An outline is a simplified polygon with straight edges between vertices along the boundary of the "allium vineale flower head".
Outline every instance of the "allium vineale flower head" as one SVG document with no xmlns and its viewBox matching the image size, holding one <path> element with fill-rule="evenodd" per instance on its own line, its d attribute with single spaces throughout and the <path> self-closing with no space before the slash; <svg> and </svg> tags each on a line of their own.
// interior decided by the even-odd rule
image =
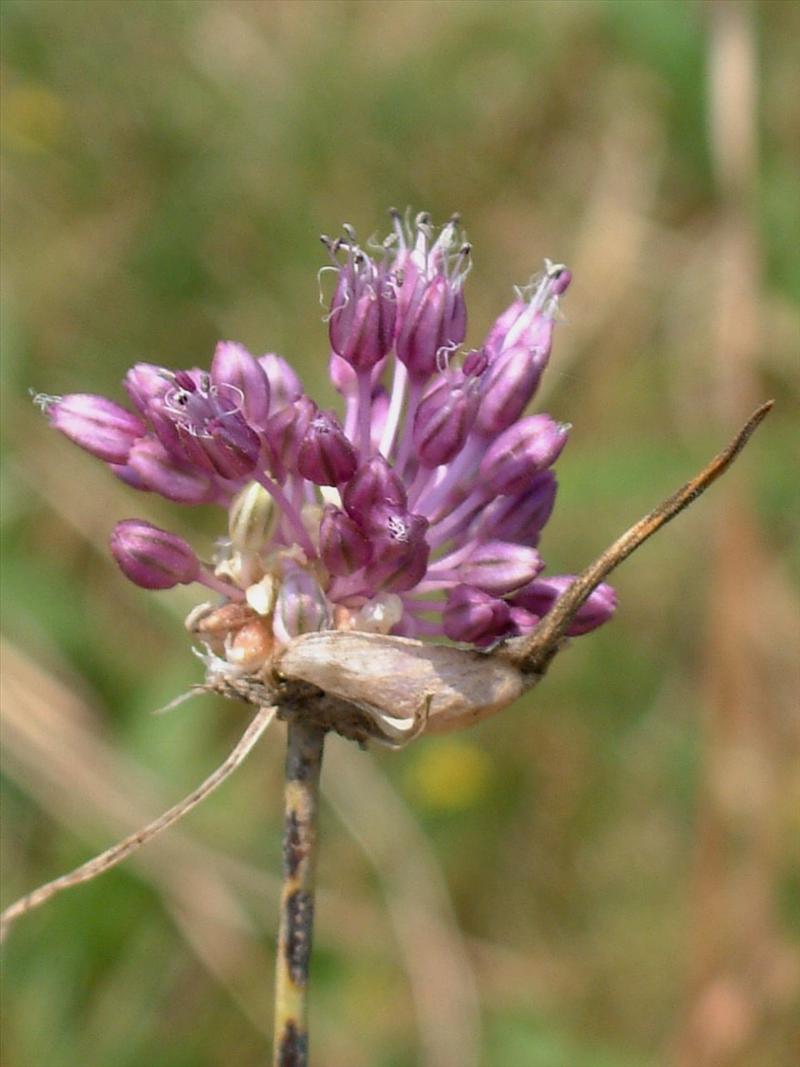
<svg viewBox="0 0 800 1067">
<path fill-rule="evenodd" d="M 569 576 L 544 577 L 538 541 L 554 505 L 557 484 L 552 468 L 567 440 L 569 427 L 546 414 L 525 415 L 549 360 L 560 299 L 572 277 L 565 266 L 549 263 L 499 316 L 478 348 L 465 347 L 467 316 L 464 289 L 471 253 L 455 217 L 437 232 L 425 213 L 406 221 L 394 212 L 392 233 L 377 249 L 361 247 L 349 226 L 338 239 L 323 238 L 336 278 L 328 310 L 329 374 L 344 403 L 343 415 L 318 408 L 288 363 L 275 353 L 255 357 L 237 342 L 219 342 L 208 369 L 175 370 L 140 362 L 129 370 L 123 382 L 134 412 L 104 397 L 84 394 L 39 398 L 55 428 L 101 460 L 128 485 L 186 505 L 219 504 L 227 514 L 227 534 L 207 566 L 181 537 L 134 519 L 117 524 L 110 550 L 127 577 L 144 588 L 160 589 L 200 581 L 223 599 L 193 611 L 189 626 L 207 648 L 209 666 L 218 672 L 256 674 L 299 634 L 331 629 L 441 639 L 486 649 L 503 638 L 530 633 L 564 589 Z M 613 590 L 601 584 L 581 607 L 568 632 L 581 635 L 606 621 L 615 609 Z"/>
</svg>

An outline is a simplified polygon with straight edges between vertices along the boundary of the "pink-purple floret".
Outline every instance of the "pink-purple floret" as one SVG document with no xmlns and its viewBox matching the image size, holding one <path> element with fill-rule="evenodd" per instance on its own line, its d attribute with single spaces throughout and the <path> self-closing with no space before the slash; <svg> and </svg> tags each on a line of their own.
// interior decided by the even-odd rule
<svg viewBox="0 0 800 1067">
<path fill-rule="evenodd" d="M 277 638 L 287 640 L 300 628 L 331 626 L 337 608 L 353 610 L 391 593 L 401 606 L 390 632 L 411 637 L 443 637 L 485 648 L 503 637 L 530 633 L 567 585 L 570 576 L 541 577 L 544 565 L 536 546 L 554 505 L 557 483 L 551 468 L 566 443 L 569 427 L 545 414 L 524 416 L 549 358 L 559 299 L 571 280 L 567 268 L 552 264 L 498 317 L 480 348 L 464 352 L 466 312 L 463 290 L 471 255 L 453 219 L 437 235 L 425 214 L 408 223 L 395 214 L 392 234 L 377 251 L 361 249 L 351 228 L 338 240 L 324 239 L 337 277 L 327 317 L 331 379 L 344 399 L 344 418 L 318 408 L 286 361 L 274 354 L 256 357 L 235 342 L 219 342 L 209 370 L 169 370 L 142 362 L 129 370 L 123 383 L 137 414 L 103 397 L 83 394 L 48 399 L 44 405 L 55 428 L 106 463 L 128 485 L 189 505 L 212 503 L 227 508 L 248 483 L 259 482 L 273 499 L 279 515 L 258 554 L 265 559 L 290 551 L 293 565 L 283 573 L 282 614 L 274 620 Z M 111 543 L 114 556 L 129 579 L 149 589 L 203 580 L 225 596 L 226 582 L 211 575 L 183 539 L 135 519 L 116 527 Z M 609 620 L 616 606 L 613 589 L 602 584 L 582 607 L 568 632 L 581 635 Z M 232 600 L 244 594 L 230 584 Z"/>
</svg>

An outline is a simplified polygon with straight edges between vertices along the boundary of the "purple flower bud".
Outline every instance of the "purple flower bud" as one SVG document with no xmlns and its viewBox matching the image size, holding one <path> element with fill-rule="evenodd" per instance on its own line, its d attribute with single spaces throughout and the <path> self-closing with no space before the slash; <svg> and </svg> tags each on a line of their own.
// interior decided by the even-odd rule
<svg viewBox="0 0 800 1067">
<path fill-rule="evenodd" d="M 282 581 L 276 602 L 273 620 L 273 632 L 280 643 L 287 644 L 300 634 L 327 629 L 330 625 L 329 604 L 317 581 L 309 572 L 296 568 L 289 571 Z"/>
<path fill-rule="evenodd" d="M 458 566 L 456 573 L 460 582 L 477 587 L 485 592 L 500 596 L 514 591 L 530 582 L 544 567 L 536 549 L 510 542 L 500 541 L 490 541 L 478 545 L 465 562 Z"/>
<path fill-rule="evenodd" d="M 239 414 L 207 420 L 202 436 L 196 436 L 188 430 L 178 429 L 184 450 L 190 461 L 198 466 L 204 465 L 224 479 L 235 480 L 251 474 L 257 465 L 261 450 L 261 441 L 256 433 Z"/>
<path fill-rule="evenodd" d="M 165 398 L 174 388 L 173 375 L 163 368 L 147 363 L 136 363 L 126 374 L 123 380 L 123 385 L 132 401 L 145 417 L 149 419 L 156 434 L 167 450 L 178 456 L 184 455 L 174 416 L 167 408 Z"/>
<path fill-rule="evenodd" d="M 384 265 L 378 265 L 358 247 L 351 244 L 347 248 L 347 260 L 340 267 L 329 318 L 329 336 L 332 349 L 356 370 L 370 369 L 385 356 L 391 347 L 395 327 L 396 309 L 396 295 Z M 333 253 L 346 246 L 336 241 L 330 246 Z"/>
<path fill-rule="evenodd" d="M 135 443 L 130 452 L 127 467 L 140 482 L 140 487 L 157 493 L 178 503 L 191 504 L 207 503 L 215 498 L 215 487 L 207 475 L 172 455 L 157 438 L 148 435 Z"/>
<path fill-rule="evenodd" d="M 280 482 L 285 478 L 287 470 L 293 470 L 296 465 L 300 444 L 307 432 L 312 419 L 317 415 L 317 405 L 304 395 L 287 404 L 268 419 L 264 432 L 271 472 Z"/>
<path fill-rule="evenodd" d="M 365 464 L 359 467 L 344 489 L 342 495 L 344 507 L 350 516 L 362 523 L 375 507 L 383 506 L 395 508 L 404 511 L 407 506 L 407 493 L 400 478 L 381 455 L 376 455 Z"/>
<path fill-rule="evenodd" d="M 503 349 L 506 337 L 511 328 L 525 310 L 527 305 L 525 301 L 517 299 L 503 311 L 490 328 L 484 342 L 484 347 L 493 358 Z"/>
<path fill-rule="evenodd" d="M 525 347 L 536 353 L 543 368 L 549 358 L 552 346 L 554 330 L 554 320 L 550 317 L 540 313 L 532 314 L 532 305 L 528 304 L 520 317 L 506 335 L 503 351 L 516 347 Z"/>
<path fill-rule="evenodd" d="M 385 571 L 380 580 L 380 585 L 383 591 L 391 593 L 400 593 L 409 591 L 419 584 L 427 574 L 430 552 L 430 547 L 424 540 L 417 543 L 402 562 L 398 561 L 393 570 L 386 566 Z M 369 567 L 366 572 L 369 579 L 370 575 Z"/>
<path fill-rule="evenodd" d="M 537 545 L 541 533 L 554 507 L 557 485 L 556 478 L 552 471 L 547 470 L 533 477 L 528 487 L 523 492 L 498 497 L 486 506 L 472 522 L 467 531 L 467 539 L 513 541 L 533 547 Z"/>
<path fill-rule="evenodd" d="M 485 646 L 497 640 L 508 632 L 511 618 L 509 606 L 506 602 L 469 585 L 459 585 L 450 591 L 443 614 L 443 625 L 445 635 L 452 640 L 473 643 L 479 646 Z"/>
<path fill-rule="evenodd" d="M 549 351 L 552 335 L 552 325 L 556 315 L 559 297 L 568 288 L 572 275 L 563 264 L 554 264 L 545 260 L 545 270 L 538 280 L 526 288 L 519 296 L 498 318 L 490 329 L 485 342 L 486 347 L 493 356 L 514 346 L 537 348 L 545 347 Z"/>
<path fill-rule="evenodd" d="M 329 362 L 329 376 L 334 387 L 341 395 L 346 396 L 355 394 L 358 380 L 357 375 L 350 364 L 335 352 L 331 351 Z"/>
<path fill-rule="evenodd" d="M 338 576 L 349 575 L 366 565 L 372 556 L 372 546 L 359 527 L 345 512 L 330 505 L 326 505 L 320 525 L 319 544 L 322 561 L 331 574 Z"/>
<path fill-rule="evenodd" d="M 241 395 L 241 413 L 249 424 L 258 429 L 263 429 L 269 413 L 270 401 L 270 387 L 269 380 L 262 366 L 243 346 L 234 342 L 224 341 L 218 343 L 211 365 L 210 372 L 212 383 L 220 389 L 237 390 Z"/>
<path fill-rule="evenodd" d="M 416 457 L 425 467 L 433 467 L 450 462 L 462 448 L 474 421 L 479 399 L 476 380 L 468 378 L 462 383 L 454 384 L 444 376 L 422 399 L 416 413 L 414 423 L 414 444 Z"/>
<path fill-rule="evenodd" d="M 300 474 L 315 484 L 335 486 L 348 481 L 356 471 L 357 461 L 355 452 L 333 413 L 329 412 L 319 412 L 311 420 L 298 450 L 297 467 Z"/>
<path fill-rule="evenodd" d="M 274 353 L 267 353 L 256 360 L 266 375 L 270 386 L 270 409 L 273 414 L 279 411 L 288 404 L 300 398 L 303 393 L 303 386 L 298 376 L 286 360 Z"/>
<path fill-rule="evenodd" d="M 534 395 L 549 355 L 549 348 L 530 348 L 526 346 L 514 346 L 497 355 L 483 376 L 481 390 L 481 399 L 475 424 L 477 432 L 483 436 L 492 437 L 506 429 L 514 423 Z"/>
<path fill-rule="evenodd" d="M 443 275 L 437 275 L 423 287 L 421 292 L 410 304 L 402 322 L 398 324 L 396 347 L 397 358 L 406 365 L 410 378 L 417 381 L 426 381 L 434 372 L 437 365 L 437 354 L 441 348 L 451 348 L 463 342 L 466 331 L 466 309 L 459 281 L 452 281 Z"/>
<path fill-rule="evenodd" d="M 393 592 L 402 592 L 412 588 L 423 578 L 427 570 L 430 548 L 425 538 L 429 523 L 426 518 L 395 507 L 377 506 L 370 511 L 365 523 L 373 551 L 373 559 L 366 572 L 366 581 L 370 586 Z"/>
<path fill-rule="evenodd" d="M 52 425 L 80 447 L 108 463 L 125 464 L 130 450 L 135 441 L 146 433 L 146 426 L 139 417 L 105 397 L 89 394 L 72 394 L 43 405 Z"/>
<path fill-rule="evenodd" d="M 109 464 L 107 465 L 114 475 L 128 486 L 138 491 L 148 492 L 152 491 L 137 472 L 128 464 Z"/>
<path fill-rule="evenodd" d="M 172 386 L 170 378 L 163 368 L 149 363 L 142 362 L 136 364 L 128 370 L 123 380 L 123 385 L 131 400 L 143 415 L 148 416 L 150 411 L 150 405 L 155 400 L 160 400 Z"/>
<path fill-rule="evenodd" d="M 515 606 L 523 608 L 540 617 L 544 617 L 574 578 L 571 574 L 537 579 L 516 592 L 512 602 Z M 614 613 L 616 606 L 616 593 L 610 585 L 602 583 L 590 595 L 581 607 L 567 631 L 568 636 L 577 636 L 593 630 L 609 620 Z"/>
<path fill-rule="evenodd" d="M 148 589 L 168 589 L 180 584 L 189 584 L 197 580 L 200 574 L 200 564 L 192 548 L 181 538 L 141 520 L 132 519 L 117 523 L 110 540 L 111 551 L 122 572 L 135 584 Z"/>
<path fill-rule="evenodd" d="M 521 419 L 504 431 L 491 445 L 482 460 L 479 468 L 481 481 L 491 493 L 503 495 L 517 493 L 529 488 L 533 476 L 553 464 L 565 445 L 570 426 L 555 422 L 549 415 L 541 414 Z"/>
</svg>

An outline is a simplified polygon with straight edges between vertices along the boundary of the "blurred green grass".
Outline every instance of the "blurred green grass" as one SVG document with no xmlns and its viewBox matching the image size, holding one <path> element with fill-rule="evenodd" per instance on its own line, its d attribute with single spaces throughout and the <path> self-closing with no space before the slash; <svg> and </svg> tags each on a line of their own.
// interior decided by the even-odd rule
<svg viewBox="0 0 800 1067">
<path fill-rule="evenodd" d="M 554 570 L 574 570 L 703 461 L 734 428 L 714 418 L 713 291 L 720 207 L 708 130 L 706 70 L 711 7 L 667 0 L 583 2 L 139 2 L 6 0 L 3 6 L 3 599 L 5 636 L 89 709 L 88 730 L 157 777 L 169 802 L 209 770 L 241 727 L 241 711 L 209 697 L 157 719 L 147 714 L 199 679 L 178 620 L 190 602 L 180 594 L 151 596 L 124 584 L 103 548 L 115 520 L 142 513 L 209 546 L 219 527 L 215 512 L 180 510 L 131 493 L 53 436 L 28 403 L 27 390 L 119 392 L 119 379 L 134 360 L 203 364 L 220 336 L 288 356 L 320 402 L 332 402 L 316 273 L 324 258 L 316 236 L 351 221 L 363 235 L 385 228 L 388 205 L 427 207 L 439 221 L 459 209 L 476 250 L 468 291 L 473 343 L 546 254 L 576 267 L 542 403 L 576 428 L 559 468 L 560 500 L 542 547 Z M 619 574 L 620 614 L 612 626 L 574 646 L 530 700 L 457 740 L 437 739 L 399 754 L 376 754 L 379 769 L 411 807 L 443 870 L 478 983 L 484 1027 L 482 1062 L 493 1067 L 643 1067 L 669 1058 L 693 997 L 691 916 L 709 740 L 705 689 L 715 504 L 713 495 Z M 150 873 L 124 868 L 61 898 L 18 926 L 4 951 L 5 1060 L 12 1067 L 259 1064 L 265 1039 L 228 985 L 204 966 Z M 796 72 L 797 6 L 767 1 L 751 8 L 759 60 L 757 224 L 762 273 L 760 391 L 780 402 L 737 472 L 772 560 L 769 600 L 785 614 L 799 504 L 793 465 L 800 282 Z M 409 982 L 385 909 L 383 884 L 332 812 L 326 812 L 312 1022 L 317 1063 L 398 1067 L 422 1062 Z M 788 1067 L 795 975 L 789 931 L 798 927 L 790 765 L 798 727 L 777 711 L 763 726 L 780 802 L 761 827 L 773 845 L 752 859 L 771 893 L 762 950 L 782 962 L 771 982 L 753 980 L 752 1031 L 721 1064 Z M 77 807 L 62 813 L 46 786 L 52 767 L 22 774 L 12 758 L 4 782 L 4 900 L 77 863 L 110 838 L 76 776 L 70 787 Z M 279 858 L 280 739 L 277 732 L 188 828 L 203 841 L 274 874 Z M 242 972 L 268 1032 L 271 974 L 243 953 Z M 271 952 L 273 905 L 247 898 L 250 946 Z M 785 708 L 787 679 L 776 676 L 765 703 Z M 428 783 L 451 767 L 451 806 Z M 346 923 L 334 910 L 337 898 L 353 905 Z"/>
</svg>

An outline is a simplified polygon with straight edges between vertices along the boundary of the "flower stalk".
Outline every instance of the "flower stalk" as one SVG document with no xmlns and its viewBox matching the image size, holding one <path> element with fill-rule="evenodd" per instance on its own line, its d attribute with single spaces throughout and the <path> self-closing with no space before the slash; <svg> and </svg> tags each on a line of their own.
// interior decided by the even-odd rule
<svg viewBox="0 0 800 1067">
<path fill-rule="evenodd" d="M 276 960 L 273 1067 L 306 1067 L 308 1060 L 307 1000 L 313 927 L 315 879 L 318 836 L 319 786 L 326 729 L 293 716 L 288 722 L 286 759 L 283 858 L 283 878 Z"/>
</svg>

